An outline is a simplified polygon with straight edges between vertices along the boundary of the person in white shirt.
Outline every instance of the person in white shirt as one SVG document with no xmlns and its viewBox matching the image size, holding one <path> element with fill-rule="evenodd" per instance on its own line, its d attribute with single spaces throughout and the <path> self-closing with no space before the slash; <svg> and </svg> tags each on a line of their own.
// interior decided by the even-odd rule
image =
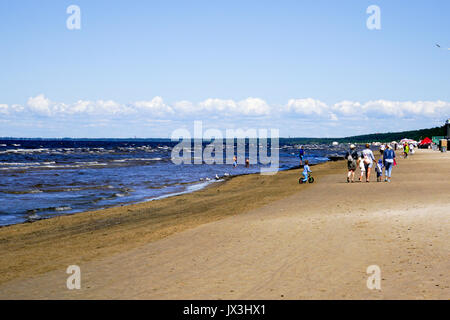
<svg viewBox="0 0 450 320">
<path fill-rule="evenodd" d="M 366 178 L 366 182 L 370 182 L 370 177 L 371 169 L 373 165 L 373 161 L 375 161 L 375 158 L 373 153 L 371 149 L 370 150 L 370 146 L 368 143 L 364 146 L 367 148 L 363 150 L 361 154 L 365 168 Z"/>
</svg>

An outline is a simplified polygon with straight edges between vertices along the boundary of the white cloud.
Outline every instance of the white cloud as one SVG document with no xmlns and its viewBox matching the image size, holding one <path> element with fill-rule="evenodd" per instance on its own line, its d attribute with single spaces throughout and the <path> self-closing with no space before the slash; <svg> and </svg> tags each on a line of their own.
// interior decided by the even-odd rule
<svg viewBox="0 0 450 320">
<path fill-rule="evenodd" d="M 126 104 L 119 103 L 112 100 L 100 100 L 96 101 L 80 100 L 73 103 L 57 103 L 52 101 L 43 94 L 37 96 L 29 98 L 25 106 L 0 104 L 0 114 L 8 117 L 17 114 L 44 115 L 48 117 L 61 117 L 80 116 L 104 118 L 120 116 L 138 120 L 142 118 L 158 120 L 185 120 L 194 118 L 205 119 L 215 117 L 238 118 L 266 117 L 271 120 L 275 115 L 279 118 L 300 117 L 304 119 L 317 118 L 334 121 L 349 119 L 392 118 L 419 118 L 423 117 L 434 118 L 448 118 L 450 113 L 450 102 L 440 101 L 403 101 L 375 100 L 363 103 L 355 101 L 344 100 L 333 105 L 329 105 L 319 100 L 311 98 L 297 99 L 291 99 L 283 106 L 271 106 L 263 99 L 251 97 L 238 101 L 227 99 L 210 98 L 198 103 L 184 100 L 169 104 L 164 101 L 162 97 L 157 96 L 152 99 L 133 102 Z"/>
<path fill-rule="evenodd" d="M 187 114 L 200 112 L 200 110 L 199 106 L 195 106 L 192 102 L 184 100 L 182 101 L 176 102 L 174 105 L 174 109 L 178 112 L 183 114 Z"/>
<path fill-rule="evenodd" d="M 91 104 L 89 101 L 78 100 L 75 104 L 73 104 L 69 112 L 74 113 L 83 113 L 88 111 Z"/>
<path fill-rule="evenodd" d="M 187 101 L 182 101 L 174 103 L 174 109 L 178 112 L 186 114 L 220 114 L 228 116 L 239 115 L 252 115 L 256 116 L 269 114 L 271 110 L 270 106 L 263 100 L 258 98 L 251 98 L 251 97 L 238 102 L 228 99 L 229 100 L 213 98 L 207 99 L 197 104 Z"/>
<path fill-rule="evenodd" d="M 50 107 L 51 102 L 42 94 L 39 95 L 35 97 L 30 97 L 27 102 L 27 106 L 29 107 L 31 112 L 32 111 L 41 114 L 51 115 L 52 111 Z"/>
<path fill-rule="evenodd" d="M 244 100 L 243 100 L 238 103 L 239 111 L 246 115 L 267 115 L 270 113 L 271 109 L 267 103 L 263 100 L 258 98 L 248 98 Z"/>
<path fill-rule="evenodd" d="M 330 113 L 330 119 L 333 121 L 338 121 L 339 119 L 336 114 L 332 113 Z"/>
<path fill-rule="evenodd" d="M 104 100 L 100 100 L 95 103 L 96 110 L 95 110 L 91 113 L 105 114 L 103 113 L 110 114 L 114 114 L 112 115 L 127 113 L 128 109 L 127 106 L 119 104 L 111 100 L 103 101 Z"/>
<path fill-rule="evenodd" d="M 330 109 L 327 105 L 319 100 L 309 98 L 305 99 L 293 99 L 289 100 L 286 109 L 289 112 L 294 112 L 298 114 L 313 115 L 311 114 L 321 115 L 326 113 Z"/>
<path fill-rule="evenodd" d="M 359 102 L 347 101 L 343 101 L 335 104 L 332 108 L 333 111 L 346 115 L 352 116 L 359 115 L 366 115 L 368 116 L 377 114 L 380 116 L 390 116 L 400 118 L 404 117 L 419 116 L 431 117 L 443 115 L 450 112 L 450 103 L 443 101 L 403 101 L 376 100 L 372 101 L 369 101 L 363 104 Z"/>
<path fill-rule="evenodd" d="M 238 106 L 236 102 L 232 100 L 214 99 L 211 99 L 211 98 L 199 103 L 198 106 L 201 110 L 208 112 L 212 112 L 231 113 L 235 112 L 238 110 Z"/>
<path fill-rule="evenodd" d="M 363 108 L 366 113 L 373 112 L 379 112 L 383 114 L 399 117 L 419 115 L 424 116 L 430 116 L 430 117 L 450 112 L 450 103 L 442 101 L 419 101 L 415 102 L 409 101 L 404 102 L 381 100 L 375 101 L 370 101 L 364 104 Z"/>
<path fill-rule="evenodd" d="M 346 115 L 357 115 L 357 114 L 362 112 L 361 104 L 358 102 L 347 101 L 344 101 L 337 103 L 332 106 L 332 110 L 341 114 Z"/>
<path fill-rule="evenodd" d="M 142 111 L 145 113 L 147 113 L 158 116 L 173 115 L 175 112 L 172 107 L 171 107 L 164 103 L 163 99 L 161 97 L 157 96 L 150 101 L 140 101 L 136 102 L 130 106 L 131 110 L 136 109 L 133 111 Z"/>
<path fill-rule="evenodd" d="M 9 109 L 11 112 L 18 113 L 22 112 L 26 110 L 26 108 L 22 106 L 17 104 L 12 104 L 14 105 L 9 106 Z"/>
<path fill-rule="evenodd" d="M 0 104 L 0 114 L 6 114 L 10 113 L 8 111 L 9 108 L 8 105 L 4 104 Z"/>
</svg>

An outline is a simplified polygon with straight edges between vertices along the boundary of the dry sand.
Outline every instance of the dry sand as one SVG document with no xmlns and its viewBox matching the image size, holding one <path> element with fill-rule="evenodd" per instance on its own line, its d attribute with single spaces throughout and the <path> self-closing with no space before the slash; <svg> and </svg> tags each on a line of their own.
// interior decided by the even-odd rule
<svg viewBox="0 0 450 320">
<path fill-rule="evenodd" d="M 342 162 L 328 163 L 313 168 L 317 182 L 306 186 L 297 184 L 298 171 L 283 172 L 271 177 L 256 175 L 240 177 L 195 193 L 153 202 L 74 215 L 0 229 L 0 299 L 30 298 L 38 299 L 321 299 L 450 299 L 450 293 L 450 155 L 426 150 L 418 152 L 409 159 L 399 160 L 391 183 L 378 182 L 346 184 L 345 179 L 346 164 Z M 65 269 L 71 264 L 80 265 L 82 277 L 81 290 L 67 290 Z M 378 265 L 381 270 L 381 290 L 368 290 L 366 268 L 370 265 Z"/>
</svg>

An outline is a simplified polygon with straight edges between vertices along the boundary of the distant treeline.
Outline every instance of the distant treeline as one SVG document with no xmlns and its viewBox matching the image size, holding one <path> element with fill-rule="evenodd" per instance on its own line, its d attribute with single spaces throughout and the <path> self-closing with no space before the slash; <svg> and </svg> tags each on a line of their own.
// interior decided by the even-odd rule
<svg viewBox="0 0 450 320">
<path fill-rule="evenodd" d="M 426 137 L 441 136 L 446 136 L 446 131 L 445 126 L 432 128 L 417 130 L 399 132 L 379 133 L 363 135 L 338 138 L 280 138 L 279 145 L 306 144 L 330 144 L 335 141 L 341 143 L 355 143 L 378 142 L 385 142 L 398 141 L 404 138 L 413 139 L 417 141 L 421 140 Z M 87 138 L 24 138 L 0 137 L 0 140 L 28 140 L 57 141 L 103 141 L 132 142 L 155 142 L 168 143 L 172 140 L 165 138 Z"/>
<path fill-rule="evenodd" d="M 399 141 L 404 138 L 412 139 L 418 141 L 423 139 L 426 137 L 432 138 L 432 136 L 446 136 L 446 131 L 445 126 L 433 128 L 409 131 L 397 132 L 379 133 L 355 136 L 340 138 L 284 138 L 280 139 L 280 145 L 285 144 L 329 144 L 335 141 L 341 143 L 355 143 L 378 142 L 384 142 Z"/>
</svg>

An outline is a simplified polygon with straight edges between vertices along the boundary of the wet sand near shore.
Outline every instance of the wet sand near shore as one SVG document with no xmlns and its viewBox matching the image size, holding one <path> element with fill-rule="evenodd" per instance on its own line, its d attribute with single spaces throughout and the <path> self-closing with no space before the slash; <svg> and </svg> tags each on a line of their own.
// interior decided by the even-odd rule
<svg viewBox="0 0 450 320">
<path fill-rule="evenodd" d="M 56 217 L 50 219 L 0 228 L 0 284 L 12 279 L 35 276 L 48 271 L 65 268 L 70 264 L 81 263 L 120 252 L 124 252 L 150 242 L 158 240 L 181 231 L 237 214 L 243 213 L 308 188 L 308 185 L 298 185 L 299 170 L 280 172 L 272 176 L 253 174 L 234 177 L 225 182 L 217 182 L 202 190 L 190 193 L 154 201 Z M 325 163 L 314 167 L 316 179 L 331 173 L 341 166 L 336 163 Z"/>
<path fill-rule="evenodd" d="M 394 169 L 392 183 L 376 182 L 375 172 L 370 183 L 345 183 L 346 162 L 332 162 L 313 167 L 316 184 L 298 185 L 299 170 L 282 172 L 274 176 L 251 175 L 238 177 L 195 193 L 152 202 L 62 217 L 0 229 L 0 299 L 26 298 L 39 299 L 187 299 L 450 299 L 450 196 L 450 154 L 420 150 L 409 159 L 400 159 Z M 66 289 L 66 267 L 73 264 L 81 266 L 82 290 Z M 366 268 L 377 264 L 381 270 L 381 290 L 368 290 Z"/>
</svg>

